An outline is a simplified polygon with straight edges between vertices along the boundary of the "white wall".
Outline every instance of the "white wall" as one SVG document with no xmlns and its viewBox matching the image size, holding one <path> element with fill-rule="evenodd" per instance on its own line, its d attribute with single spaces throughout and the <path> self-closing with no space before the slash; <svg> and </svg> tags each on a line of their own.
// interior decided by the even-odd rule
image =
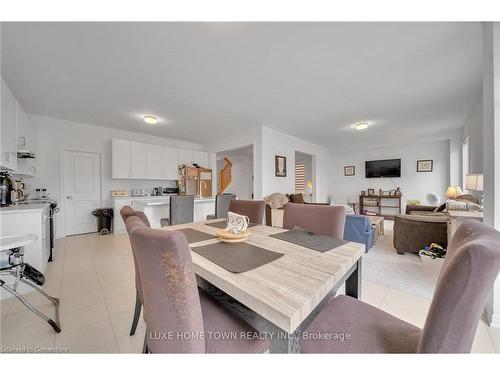
<svg viewBox="0 0 500 375">
<path fill-rule="evenodd" d="M 467 137 L 469 137 L 469 173 L 479 174 L 483 172 L 483 109 L 482 92 L 478 97 L 466 120 L 465 121 L 462 134 L 462 141 Z"/>
<path fill-rule="evenodd" d="M 262 195 L 265 196 L 275 192 L 288 193 L 294 192 L 294 177 L 295 155 L 296 151 L 312 155 L 312 167 L 313 199 L 314 202 L 326 202 L 328 194 L 328 174 L 327 170 L 330 157 L 326 148 L 322 147 L 287 134 L 285 134 L 270 128 L 262 127 L 262 147 L 261 151 L 262 159 Z M 287 159 L 287 177 L 275 177 L 275 155 L 285 156 Z"/>
<path fill-rule="evenodd" d="M 484 184 L 484 223 L 500 231 L 500 105 L 500 23 L 485 22 L 483 26 L 483 61 L 482 122 L 483 138 L 482 149 Z M 500 327 L 500 276 L 496 279 L 491 296 L 486 309 L 488 319 L 492 326 Z"/>
<path fill-rule="evenodd" d="M 341 204 L 348 202 L 358 202 L 360 191 L 373 187 L 377 193 L 379 189 L 388 190 L 395 189 L 399 186 L 402 192 L 402 208 L 403 212 L 407 200 L 418 199 L 425 205 L 425 193 L 434 192 L 443 198 L 449 182 L 449 163 L 450 159 L 449 148 L 449 141 L 439 141 L 437 142 L 424 143 L 382 148 L 378 148 L 350 153 L 335 154 L 331 156 L 331 163 L 328 167 L 329 183 L 329 192 L 333 197 L 334 202 Z M 401 158 L 401 178 L 377 178 L 369 179 L 365 178 L 365 161 L 383 159 L 394 159 Z M 433 160 L 433 172 L 416 172 L 416 166 L 417 160 Z M 344 176 L 344 166 L 355 165 L 355 176 Z"/>
<path fill-rule="evenodd" d="M 93 152 L 101 154 L 102 172 L 102 207 L 111 207 L 111 200 L 110 191 L 116 189 L 149 188 L 157 186 L 168 186 L 174 182 L 147 180 L 111 179 L 111 138 L 127 139 L 155 144 L 197 150 L 203 150 L 203 146 L 199 144 L 152 136 L 131 132 L 79 123 L 45 117 L 30 115 L 30 119 L 35 124 L 37 132 L 37 177 L 26 179 L 30 188 L 39 187 L 48 189 L 52 196 L 60 202 L 61 210 L 57 218 L 57 237 L 65 237 L 64 222 L 64 201 L 60 194 L 60 159 L 62 150 L 69 150 Z"/>
</svg>

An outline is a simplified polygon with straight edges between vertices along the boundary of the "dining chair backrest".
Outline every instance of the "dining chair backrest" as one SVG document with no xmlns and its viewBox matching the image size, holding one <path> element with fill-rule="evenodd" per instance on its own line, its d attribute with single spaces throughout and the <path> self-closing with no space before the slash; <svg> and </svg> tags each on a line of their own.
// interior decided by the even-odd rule
<svg viewBox="0 0 500 375">
<path fill-rule="evenodd" d="M 179 224 L 192 223 L 194 220 L 194 195 L 175 195 L 170 197 L 170 212 L 169 219 L 170 225 L 175 225 Z"/>
<path fill-rule="evenodd" d="M 284 209 L 283 227 L 286 229 L 292 229 L 297 226 L 307 231 L 317 234 L 331 235 L 341 239 L 343 238 L 344 229 L 346 217 L 345 207 L 341 206 L 313 205 L 305 204 L 287 203 Z"/>
<path fill-rule="evenodd" d="M 127 218 L 130 216 L 136 216 L 140 218 L 148 227 L 151 227 L 149 220 L 145 214 L 143 213 L 145 212 L 135 210 L 131 207 L 127 205 L 120 210 L 120 214 L 125 224 Z"/>
<path fill-rule="evenodd" d="M 231 201 L 237 198 L 235 194 L 226 193 L 224 194 L 217 194 L 216 197 L 216 217 L 217 219 L 221 218 L 223 219 L 227 219 L 228 215 L 229 207 Z"/>
<path fill-rule="evenodd" d="M 150 227 L 150 223 L 148 219 L 144 213 L 140 211 L 133 210 L 130 206 L 125 206 L 120 210 L 120 214 L 125 224 L 128 217 L 135 216 L 142 220 L 147 227 Z M 132 251 L 134 263 L 135 275 L 135 283 L 136 289 L 142 301 L 142 289 L 137 262 L 135 258 L 135 253 Z M 131 246 L 133 246 L 130 236 L 130 233 L 128 233 Z"/>
<path fill-rule="evenodd" d="M 189 247 L 185 236 L 183 232 L 148 228 L 138 217 L 130 216 L 125 223 L 129 232 L 138 263 L 143 291 L 143 302 L 146 320 L 146 336 L 148 348 L 152 353 L 205 353 L 205 343 L 202 310 Z"/>
<path fill-rule="evenodd" d="M 466 353 L 470 352 L 477 327 L 493 286 L 495 280 L 500 270 L 500 233 L 492 228 L 475 220 L 465 222 L 458 228 L 449 244 L 446 257 L 437 284 L 434 295 L 419 344 L 418 352 L 423 353 Z"/>
<path fill-rule="evenodd" d="M 263 224 L 265 209 L 265 202 L 262 200 L 243 200 L 235 199 L 230 201 L 229 206 L 229 211 L 242 215 L 247 216 L 251 223 L 259 224 Z"/>
</svg>

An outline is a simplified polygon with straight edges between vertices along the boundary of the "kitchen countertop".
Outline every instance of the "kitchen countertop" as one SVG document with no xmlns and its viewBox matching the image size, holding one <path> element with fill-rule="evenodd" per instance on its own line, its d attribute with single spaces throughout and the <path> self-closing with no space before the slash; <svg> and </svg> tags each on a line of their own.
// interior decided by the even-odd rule
<svg viewBox="0 0 500 375">
<path fill-rule="evenodd" d="M 168 196 L 140 196 L 136 197 L 132 196 L 128 196 L 112 197 L 114 200 L 126 199 L 139 200 L 166 200 L 170 198 L 170 196 L 166 195 Z M 207 197 L 205 198 L 195 197 L 195 202 L 200 201 L 215 201 L 215 197 Z"/>
<path fill-rule="evenodd" d="M 30 203 L 15 204 L 5 207 L 0 207 L 0 214 L 7 214 L 22 213 L 37 212 L 41 212 L 47 208 L 50 204 L 50 202 L 28 202 Z"/>
</svg>

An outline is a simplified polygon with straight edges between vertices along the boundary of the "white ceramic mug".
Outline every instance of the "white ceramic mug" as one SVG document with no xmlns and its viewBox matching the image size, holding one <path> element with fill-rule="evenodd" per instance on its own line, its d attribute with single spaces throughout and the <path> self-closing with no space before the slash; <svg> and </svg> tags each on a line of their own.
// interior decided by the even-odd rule
<svg viewBox="0 0 500 375">
<path fill-rule="evenodd" d="M 231 232 L 237 234 L 243 232 L 248 228 L 249 222 L 249 218 L 246 216 L 237 214 L 233 212 L 228 212 L 227 226 L 226 231 Z"/>
</svg>

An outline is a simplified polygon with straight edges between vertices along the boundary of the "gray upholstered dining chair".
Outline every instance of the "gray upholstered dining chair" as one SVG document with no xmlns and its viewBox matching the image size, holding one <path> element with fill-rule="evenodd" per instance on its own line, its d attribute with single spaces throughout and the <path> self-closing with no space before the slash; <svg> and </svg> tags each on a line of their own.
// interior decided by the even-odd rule
<svg viewBox="0 0 500 375">
<path fill-rule="evenodd" d="M 300 343 L 301 351 L 305 353 L 466 353 L 470 352 L 478 324 L 494 282 L 500 270 L 500 232 L 476 221 L 462 223 L 452 238 L 423 330 L 416 327 L 365 303 L 346 296 L 339 296 L 330 301 L 305 330 Z M 349 340 L 331 340 L 327 341 L 307 340 L 311 333 L 321 333 L 342 332 L 351 334 Z"/>
<path fill-rule="evenodd" d="M 215 215 L 207 215 L 207 220 L 219 218 L 226 219 L 227 219 L 228 215 L 230 201 L 236 199 L 236 195 L 231 193 L 225 193 L 221 194 L 217 194 L 215 198 Z"/>
<path fill-rule="evenodd" d="M 175 225 L 179 224 L 192 223 L 194 220 L 194 195 L 174 195 L 170 197 L 169 214 L 169 219 L 161 219 L 162 226 L 167 225 Z"/>
<path fill-rule="evenodd" d="M 247 333 L 256 333 L 251 327 L 212 300 L 203 291 L 198 289 L 192 262 L 191 253 L 185 236 L 182 232 L 161 230 L 148 228 L 138 217 L 131 216 L 127 219 L 126 224 L 133 246 L 141 280 L 146 319 L 146 352 L 157 353 L 259 353 L 268 350 L 269 341 L 259 338 L 248 338 Z M 217 332 L 224 333 L 225 339 L 218 338 L 207 332 Z"/>
<path fill-rule="evenodd" d="M 251 223 L 259 224 L 263 224 L 264 217 L 265 211 L 265 202 L 262 200 L 241 200 L 235 199 L 230 201 L 229 206 L 229 211 L 242 215 L 244 215 L 248 217 Z"/>
<path fill-rule="evenodd" d="M 286 229 L 292 229 L 297 226 L 307 231 L 317 234 L 330 235 L 342 239 L 343 237 L 346 216 L 344 206 L 313 205 L 289 203 L 284 207 L 283 227 Z"/>
<path fill-rule="evenodd" d="M 136 295 L 134 312 L 133 319 L 129 335 L 131 336 L 134 335 L 138 324 L 142 307 L 142 292 L 141 285 L 137 263 L 135 258 L 135 254 L 136 253 L 132 252 L 134 260 L 135 275 L 135 279 Z M 146 225 L 148 227 L 150 227 L 150 223 L 148 219 L 144 213 L 140 211 L 135 211 L 129 206 L 125 206 L 120 210 L 120 214 L 125 224 L 128 217 L 132 216 L 136 216 L 142 220 Z M 132 241 L 130 241 L 132 246 L 133 246 Z M 129 235 L 129 241 L 130 239 L 130 233 Z"/>
</svg>

